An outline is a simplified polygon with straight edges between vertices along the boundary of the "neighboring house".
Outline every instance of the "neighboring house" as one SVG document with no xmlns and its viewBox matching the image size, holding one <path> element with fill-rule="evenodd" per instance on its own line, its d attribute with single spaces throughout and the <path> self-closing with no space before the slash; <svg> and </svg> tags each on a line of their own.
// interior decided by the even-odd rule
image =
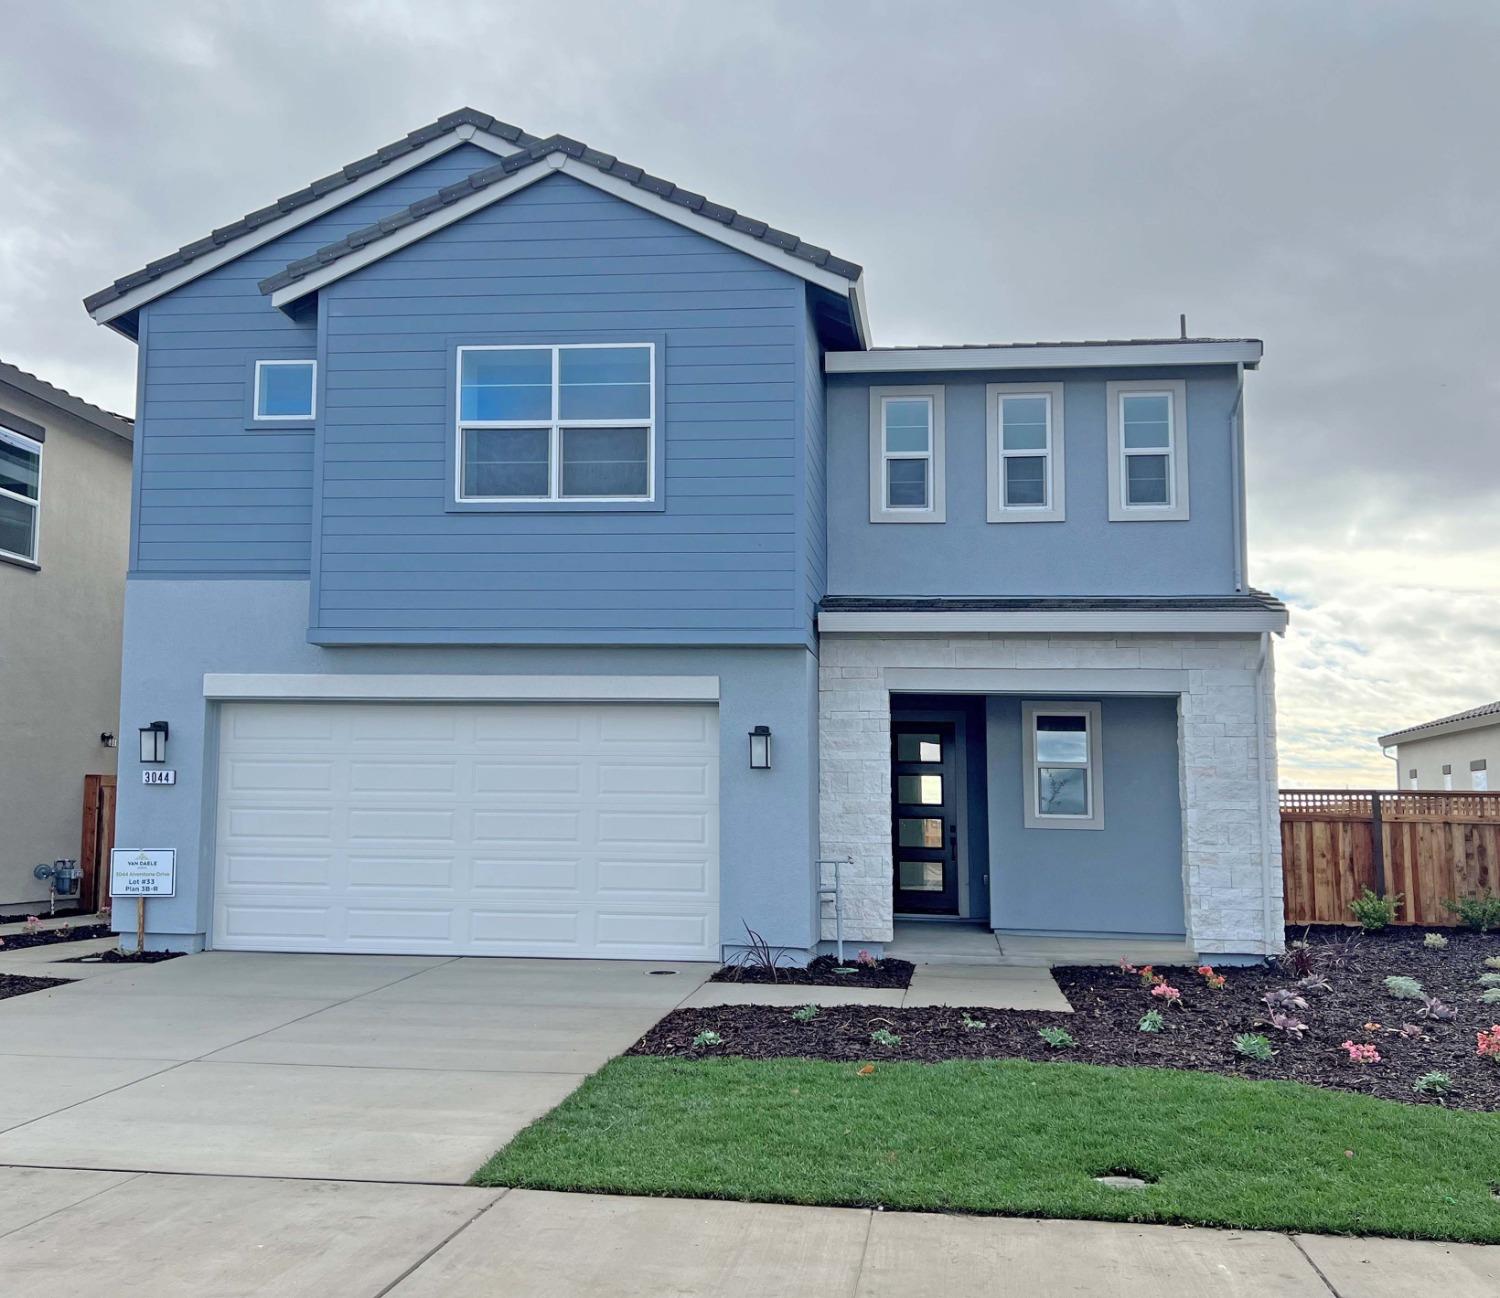
<svg viewBox="0 0 1500 1298">
<path fill-rule="evenodd" d="M 149 941 L 173 947 L 711 959 L 753 930 L 805 956 L 834 937 L 828 858 L 840 858 L 845 936 L 878 950 L 898 913 L 965 920 L 1032 934 L 1170 937 L 1229 958 L 1279 949 L 1282 938 L 1270 634 L 1285 628 L 1285 608 L 1245 585 L 1242 382 L 1263 351 L 1253 339 L 871 349 L 859 266 L 569 139 L 537 137 L 464 109 L 121 280 L 86 301 L 94 318 L 139 341 L 143 377 L 123 712 L 129 730 L 164 720 L 174 787 L 145 787 L 130 743 L 119 811 L 119 843 L 178 852 L 177 895 L 148 903 Z"/>
<path fill-rule="evenodd" d="M 36 864 L 78 857 L 85 774 L 115 772 L 117 751 L 111 746 L 119 719 L 120 661 L 131 487 L 131 421 L 92 405 L 12 365 L 0 361 L 0 701 L 0 912 L 47 899 L 49 883 L 33 876 Z"/>
<path fill-rule="evenodd" d="M 1482 791 L 1500 788 L 1500 774 L 1494 775 L 1496 782 L 1491 785 L 1492 773 L 1500 773 L 1500 700 L 1488 704 L 1381 736 L 1378 742 L 1384 751 L 1394 747 L 1398 787 L 1415 790 Z"/>
</svg>

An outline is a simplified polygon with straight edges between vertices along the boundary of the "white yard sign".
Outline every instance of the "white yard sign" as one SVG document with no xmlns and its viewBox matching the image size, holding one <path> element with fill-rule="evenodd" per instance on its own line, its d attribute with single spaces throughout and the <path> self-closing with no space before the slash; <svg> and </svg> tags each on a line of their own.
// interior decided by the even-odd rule
<svg viewBox="0 0 1500 1298">
<path fill-rule="evenodd" d="M 138 849 L 114 848 L 111 852 L 111 896 L 175 896 L 175 849 Z"/>
</svg>

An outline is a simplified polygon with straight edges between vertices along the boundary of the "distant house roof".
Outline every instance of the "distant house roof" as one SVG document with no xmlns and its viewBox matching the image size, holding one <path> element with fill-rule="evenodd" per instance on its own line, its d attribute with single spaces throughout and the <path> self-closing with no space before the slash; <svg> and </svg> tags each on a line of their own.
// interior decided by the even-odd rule
<svg viewBox="0 0 1500 1298">
<path fill-rule="evenodd" d="M 4 397 L 5 388 L 13 389 L 68 413 L 104 431 L 113 433 L 127 441 L 133 440 L 133 422 L 130 418 L 114 413 L 92 404 L 32 374 L 6 362 L 0 361 L 0 400 Z"/>
<path fill-rule="evenodd" d="M 84 307 L 98 322 L 107 323 L 165 292 L 353 198 L 388 179 L 468 140 L 497 152 L 508 152 L 535 142 L 536 137 L 515 126 L 465 106 L 360 159 L 196 240 L 128 275 L 84 299 Z"/>
<path fill-rule="evenodd" d="M 1423 723 L 1381 736 L 1377 742 L 1382 748 L 1416 739 L 1425 738 L 1500 723 L 1500 701 L 1495 701 L 1478 707 Z"/>
</svg>

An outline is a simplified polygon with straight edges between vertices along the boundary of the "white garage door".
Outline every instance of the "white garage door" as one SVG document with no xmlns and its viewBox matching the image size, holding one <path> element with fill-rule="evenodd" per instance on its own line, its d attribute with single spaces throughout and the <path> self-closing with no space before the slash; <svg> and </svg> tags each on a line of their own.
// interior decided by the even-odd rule
<svg viewBox="0 0 1500 1298">
<path fill-rule="evenodd" d="M 291 703 L 226 703 L 221 716 L 213 945 L 232 949 L 700 959 L 718 958 L 718 749 L 716 708 L 698 705 Z"/>
</svg>

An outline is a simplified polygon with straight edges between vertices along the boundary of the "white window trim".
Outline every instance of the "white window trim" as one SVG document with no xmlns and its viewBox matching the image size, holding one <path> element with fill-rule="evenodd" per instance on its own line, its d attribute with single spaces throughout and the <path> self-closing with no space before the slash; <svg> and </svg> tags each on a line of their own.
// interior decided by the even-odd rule
<svg viewBox="0 0 1500 1298">
<path fill-rule="evenodd" d="M 295 422 L 304 423 L 317 420 L 317 360 L 308 358 L 294 359 L 256 360 L 254 367 L 253 384 L 252 417 L 256 423 L 271 422 Z M 263 368 L 288 367 L 294 366 L 310 367 L 312 378 L 310 389 L 310 408 L 306 413 L 284 414 L 264 414 L 261 409 L 261 373 Z"/>
<path fill-rule="evenodd" d="M 941 523 L 946 521 L 944 386 L 923 386 L 871 387 L 870 392 L 870 522 L 875 523 Z M 926 456 L 912 452 L 887 453 L 885 447 L 884 407 L 888 399 L 927 399 L 931 405 L 932 417 L 930 445 Z M 887 505 L 887 462 L 891 459 L 926 459 L 928 463 L 928 502 L 925 508 L 892 508 Z"/>
<path fill-rule="evenodd" d="M 656 499 L 657 464 L 659 430 L 657 424 L 657 356 L 654 342 L 462 345 L 456 348 L 455 376 L 455 500 L 462 503 L 521 504 L 654 503 Z M 648 417 L 641 419 L 561 419 L 560 414 L 560 353 L 564 350 L 632 348 L 647 350 L 649 375 Z M 550 422 L 542 420 L 465 420 L 462 416 L 462 388 L 463 358 L 466 352 L 507 351 L 546 351 L 552 354 L 552 398 Z M 644 428 L 647 433 L 646 495 L 562 496 L 562 434 L 564 428 Z M 464 493 L 464 434 L 467 429 L 534 429 L 549 426 L 549 493 L 545 495 L 519 496 L 470 495 Z"/>
<path fill-rule="evenodd" d="M 987 520 L 992 523 L 1065 521 L 1064 384 L 991 384 L 986 386 L 987 430 Z M 1006 397 L 1041 396 L 1047 399 L 1047 436 L 1045 482 L 1045 504 L 1041 506 L 1011 506 L 1004 502 L 1004 461 L 1015 456 L 1034 457 L 1037 451 L 1006 452 L 1003 447 L 1002 402 Z"/>
<path fill-rule="evenodd" d="M 1107 408 L 1109 495 L 1109 521 L 1186 521 L 1189 517 L 1188 432 L 1185 380 L 1130 380 L 1108 382 L 1106 386 Z M 1123 445 L 1122 397 L 1139 394 L 1163 393 L 1171 396 L 1171 426 L 1168 473 L 1169 502 L 1165 505 L 1129 505 L 1126 500 L 1127 476 L 1125 470 L 1126 451 Z M 1159 454 L 1159 451 L 1141 451 L 1145 454 Z"/>
<path fill-rule="evenodd" d="M 1093 702 L 1059 701 L 1027 701 L 1022 704 L 1024 787 L 1024 827 L 1028 829 L 1064 830 L 1103 830 L 1105 826 L 1102 751 L 1101 703 Z M 1088 738 L 1087 786 L 1089 814 L 1084 816 L 1039 813 L 1035 728 L 1037 718 L 1042 716 L 1081 716 L 1086 719 Z"/>
<path fill-rule="evenodd" d="M 32 554 L 26 555 L 0 548 L 0 557 L 28 566 L 40 567 L 40 548 L 41 538 L 40 517 L 44 464 L 44 443 L 7 426 L 0 425 L 0 435 L 8 440 L 13 439 L 26 444 L 18 448 L 29 453 L 34 452 L 37 457 L 37 494 L 35 499 L 0 487 L 0 496 L 17 501 L 32 508 Z"/>
</svg>

